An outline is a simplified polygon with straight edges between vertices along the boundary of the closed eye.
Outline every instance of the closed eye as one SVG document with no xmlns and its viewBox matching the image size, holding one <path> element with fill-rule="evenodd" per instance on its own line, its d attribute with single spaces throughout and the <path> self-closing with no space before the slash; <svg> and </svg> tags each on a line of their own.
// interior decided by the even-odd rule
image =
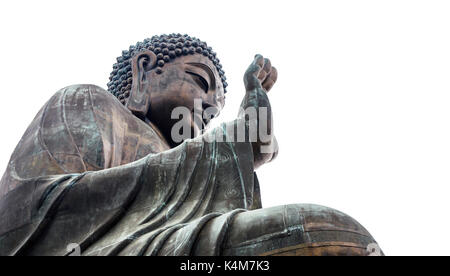
<svg viewBox="0 0 450 276">
<path fill-rule="evenodd" d="M 209 89 L 209 86 L 207 81 L 201 76 L 197 74 L 192 72 L 186 71 L 193 79 L 200 88 L 204 90 L 205 93 L 208 93 Z"/>
</svg>

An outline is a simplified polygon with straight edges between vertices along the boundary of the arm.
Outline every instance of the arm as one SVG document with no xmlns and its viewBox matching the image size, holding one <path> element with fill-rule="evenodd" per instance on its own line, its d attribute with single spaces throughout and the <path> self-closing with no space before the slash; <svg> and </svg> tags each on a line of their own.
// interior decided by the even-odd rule
<svg viewBox="0 0 450 276">
<path fill-rule="evenodd" d="M 238 116 L 238 120 L 243 120 L 247 127 L 246 137 L 249 137 L 252 144 L 254 160 L 254 165 L 255 169 L 275 158 L 278 152 L 277 142 L 273 132 L 271 106 L 267 94 L 276 82 L 278 74 L 276 68 L 271 66 L 270 60 L 264 58 L 260 55 L 256 55 L 254 60 L 247 70 L 244 76 L 244 81 L 246 92 Z"/>
</svg>

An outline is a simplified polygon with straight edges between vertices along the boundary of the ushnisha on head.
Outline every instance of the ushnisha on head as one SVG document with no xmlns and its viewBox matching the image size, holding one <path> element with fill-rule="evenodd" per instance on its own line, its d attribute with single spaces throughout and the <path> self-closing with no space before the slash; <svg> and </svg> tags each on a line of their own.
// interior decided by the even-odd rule
<svg viewBox="0 0 450 276">
<path fill-rule="evenodd" d="M 155 36 L 138 43 L 122 53 L 113 67 L 108 85 L 108 90 L 135 115 L 141 119 L 150 123 L 160 131 L 172 147 L 178 145 L 171 138 L 171 129 L 181 118 L 172 119 L 173 110 L 180 107 L 188 109 L 192 116 L 185 116 L 180 120 L 187 125 L 191 126 L 193 138 L 204 130 L 211 119 L 217 116 L 224 105 L 225 94 L 227 85 L 225 75 L 219 60 L 216 55 L 208 45 L 196 38 L 179 34 Z M 200 118 L 204 112 L 208 114 L 207 118 Z"/>
</svg>

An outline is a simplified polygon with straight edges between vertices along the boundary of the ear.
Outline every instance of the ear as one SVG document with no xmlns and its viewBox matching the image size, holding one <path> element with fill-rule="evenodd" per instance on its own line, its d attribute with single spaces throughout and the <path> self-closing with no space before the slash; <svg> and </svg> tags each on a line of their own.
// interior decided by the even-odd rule
<svg viewBox="0 0 450 276">
<path fill-rule="evenodd" d="M 132 85 L 129 98 L 126 107 L 131 111 L 137 116 L 141 118 L 145 117 L 148 112 L 150 102 L 149 100 L 150 96 L 147 92 L 149 81 L 147 75 L 147 73 L 155 67 L 157 58 L 153 52 L 149 50 L 145 50 L 135 55 L 132 59 Z"/>
</svg>

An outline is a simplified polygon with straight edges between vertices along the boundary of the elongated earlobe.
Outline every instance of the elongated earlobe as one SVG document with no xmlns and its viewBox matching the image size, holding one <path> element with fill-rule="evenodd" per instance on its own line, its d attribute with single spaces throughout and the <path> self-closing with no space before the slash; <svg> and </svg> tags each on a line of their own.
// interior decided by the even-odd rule
<svg viewBox="0 0 450 276">
<path fill-rule="evenodd" d="M 155 67 L 157 58 L 155 54 L 150 50 L 146 50 L 135 55 L 132 60 L 132 85 L 129 98 L 126 107 L 135 115 L 141 118 L 144 118 L 148 112 L 150 104 L 150 96 L 147 92 L 149 81 L 147 78 L 147 73 Z"/>
</svg>

